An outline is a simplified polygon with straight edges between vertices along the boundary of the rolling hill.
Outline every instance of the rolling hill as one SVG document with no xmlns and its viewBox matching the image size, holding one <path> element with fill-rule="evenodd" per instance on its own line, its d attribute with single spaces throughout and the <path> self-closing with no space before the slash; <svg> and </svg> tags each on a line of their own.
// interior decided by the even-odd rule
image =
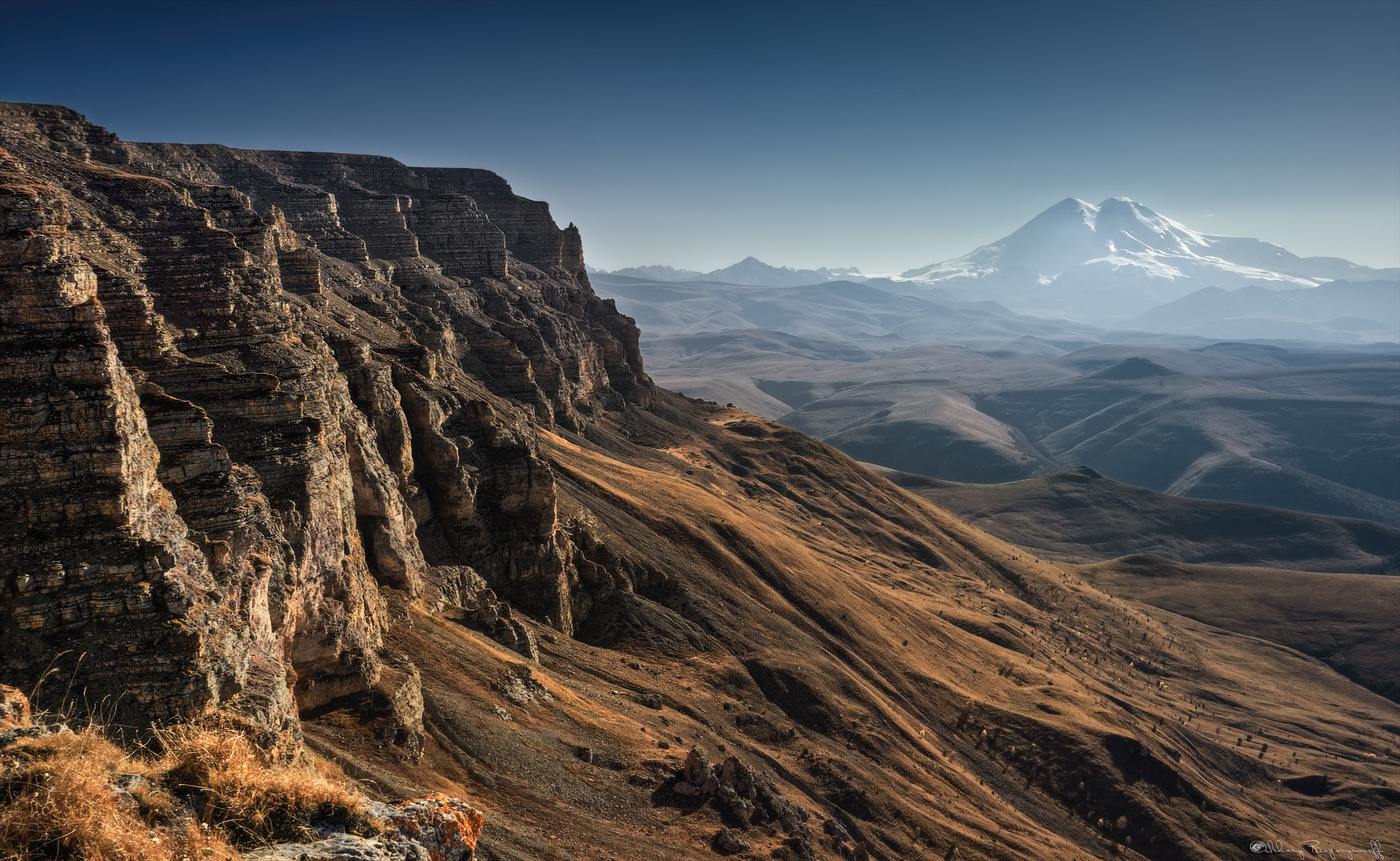
<svg viewBox="0 0 1400 861">
<path fill-rule="evenodd" d="M 643 327 L 642 346 L 656 380 L 693 396 L 744 407 L 824 440 L 861 461 L 953 481 L 996 483 L 1087 464 L 1110 478 L 1178 496 L 1235 501 L 1400 525 L 1400 349 L 1384 344 L 1361 346 L 1292 341 L 1220 342 L 1192 336 L 1104 330 L 1069 322 L 1016 315 L 995 304 L 901 294 L 875 282 L 776 289 L 720 284 L 671 284 L 601 275 L 597 283 Z"/>
<path fill-rule="evenodd" d="M 894 482 L 963 517 L 980 528 L 1047 558 L 1076 562 L 1104 561 L 1122 556 L 1146 554 L 1185 563 L 1256 566 L 1311 571 L 1400 575 L 1400 529 L 1365 520 L 1328 517 L 1260 506 L 1176 497 L 1117 482 L 1086 467 L 1003 484 L 964 484 L 881 470 Z"/>
</svg>

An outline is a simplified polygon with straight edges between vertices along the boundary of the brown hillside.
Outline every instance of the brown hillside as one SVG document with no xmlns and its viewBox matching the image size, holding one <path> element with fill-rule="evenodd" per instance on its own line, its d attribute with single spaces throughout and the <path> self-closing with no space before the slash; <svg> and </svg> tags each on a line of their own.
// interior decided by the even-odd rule
<svg viewBox="0 0 1400 861">
<path fill-rule="evenodd" d="M 749 414 L 657 390 L 642 371 L 636 327 L 590 289 L 578 236 L 488 171 L 420 169 L 372 156 L 124 143 L 62 107 L 4 104 L 0 110 L 0 584 L 0 680 L 34 691 L 40 708 L 98 713 L 135 740 L 159 726 L 231 715 L 264 744 L 303 742 L 383 798 L 436 790 L 463 797 L 487 814 L 480 859 L 831 858 L 921 859 L 1236 858 L 1257 840 L 1341 849 L 1399 845 L 1400 708 L 1260 630 L 1242 633 L 1115 595 L 1072 566 L 1039 560 L 880 478 L 829 447 Z M 1361 608 L 1366 624 L 1388 607 Z"/>
<path fill-rule="evenodd" d="M 690 747 L 700 747 L 715 762 L 730 754 L 773 775 L 789 800 L 865 839 L 875 858 L 942 857 L 953 844 L 970 857 L 1035 858 L 1118 854 L 1128 838 L 1144 858 L 1232 857 L 1255 836 L 1296 842 L 1318 833 L 1343 842 L 1390 838 L 1396 707 L 1294 651 L 1113 597 L 1090 586 L 1071 568 L 1036 561 L 887 484 L 795 433 L 736 411 L 671 402 L 669 427 L 651 421 L 590 442 L 560 434 L 545 439 L 566 496 L 611 555 L 610 566 L 654 577 L 574 638 L 544 639 L 534 677 L 553 697 L 517 705 L 498 691 L 520 658 L 440 615 L 413 612 L 394 644 L 422 659 L 432 773 L 494 812 L 495 857 L 569 857 L 581 844 L 629 858 L 642 845 L 660 857 L 694 857 L 725 822 L 723 815 L 665 792 Z M 389 765 L 346 730 L 313 719 L 306 726 L 316 748 L 357 760 L 366 773 L 393 772 L 398 792 L 439 787 L 415 765 Z M 1278 781 L 1326 773 L 1334 789 L 1319 799 L 1301 795 Z M 590 822 L 588 832 L 543 826 L 555 804 Z M 1315 710 L 1309 703 L 1345 695 L 1343 711 Z M 768 850 L 780 846 L 782 831 L 751 842 Z"/>
</svg>

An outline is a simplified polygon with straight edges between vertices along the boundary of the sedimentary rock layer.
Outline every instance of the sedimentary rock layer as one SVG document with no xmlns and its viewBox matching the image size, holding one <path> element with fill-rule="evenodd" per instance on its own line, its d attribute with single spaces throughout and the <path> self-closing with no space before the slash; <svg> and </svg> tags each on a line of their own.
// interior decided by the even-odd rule
<svg viewBox="0 0 1400 861">
<path fill-rule="evenodd" d="M 486 585 L 567 633 L 584 606 L 569 537 L 559 526 L 553 474 L 537 453 L 536 427 L 584 431 L 600 413 L 650 401 L 633 325 L 588 286 L 577 229 L 558 229 L 545 204 L 516 197 L 501 178 L 484 170 L 416 169 L 382 157 L 123 142 L 63 107 L 9 104 L 0 108 L 4 204 L 0 355 L 5 415 L 0 448 L 4 554 L 3 673 L 14 682 L 35 683 L 47 672 L 75 683 L 134 725 L 226 707 L 270 726 L 294 726 L 296 713 L 352 694 L 381 695 L 379 646 L 387 621 L 380 586 L 458 603 Z"/>
</svg>

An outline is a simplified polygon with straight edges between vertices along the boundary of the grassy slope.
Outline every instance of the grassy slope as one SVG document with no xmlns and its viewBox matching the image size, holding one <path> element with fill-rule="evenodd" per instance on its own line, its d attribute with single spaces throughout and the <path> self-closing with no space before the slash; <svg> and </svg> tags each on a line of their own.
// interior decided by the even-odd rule
<svg viewBox="0 0 1400 861">
<path fill-rule="evenodd" d="M 1394 623 L 1400 608 L 1400 578 L 1389 576 L 1321 573 L 1248 567 L 1187 565 L 1153 557 L 1130 556 L 1081 568 L 1087 580 L 1111 593 L 1146 603 L 1226 630 L 1270 640 L 1316 658 L 1351 679 L 1392 700 L 1400 702 L 1400 675 L 1394 659 L 1400 652 L 1400 631 Z"/>
<path fill-rule="evenodd" d="M 1338 846 L 1400 841 L 1393 786 L 1400 778 L 1394 747 L 1400 709 L 1290 648 L 1195 622 L 1100 591 L 1071 567 L 1036 560 L 790 431 L 735 411 L 683 407 L 662 419 L 643 415 L 592 439 L 546 438 L 563 494 L 561 518 L 587 518 L 613 554 L 609 567 L 632 572 L 638 592 L 597 609 L 578 639 L 546 638 L 535 676 L 553 697 L 522 705 L 501 698 L 497 683 L 520 658 L 454 621 L 452 608 L 407 607 L 392 640 L 422 666 L 431 740 L 422 763 L 393 760 L 346 715 L 327 714 L 307 723 L 313 745 L 394 793 L 434 787 L 464 794 L 489 812 L 483 858 L 696 858 L 722 823 L 714 811 L 675 804 L 663 782 L 691 745 L 703 746 L 713 762 L 730 752 L 773 777 L 789 800 L 864 837 L 876 858 L 942 858 L 953 844 L 972 858 L 1150 857 L 1159 859 L 1237 857 L 1251 839 L 1325 839 Z M 1276 780 L 1315 773 L 1329 774 L 1336 791 L 1320 798 L 1299 795 Z M 749 829 L 758 858 L 779 847 L 783 835 Z M 578 745 L 596 751 L 593 764 L 573 756 Z M 659 695 L 662 709 L 643 706 L 647 694 Z"/>
</svg>

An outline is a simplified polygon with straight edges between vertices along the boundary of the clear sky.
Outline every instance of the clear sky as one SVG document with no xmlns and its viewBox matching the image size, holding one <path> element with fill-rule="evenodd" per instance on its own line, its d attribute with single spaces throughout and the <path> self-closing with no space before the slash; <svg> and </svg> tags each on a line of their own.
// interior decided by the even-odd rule
<svg viewBox="0 0 1400 861">
<path fill-rule="evenodd" d="M 701 2 L 176 2 L 0 0 L 0 100 L 63 103 L 126 139 L 385 154 L 413 165 L 485 167 L 502 173 L 520 195 L 549 201 L 558 222 L 579 224 L 590 264 L 607 269 L 654 262 L 707 271 L 752 255 L 777 266 L 858 266 L 865 272 L 895 272 L 955 257 L 1006 234 L 1062 198 L 1131 197 L 1202 232 L 1259 236 L 1300 254 L 1340 256 L 1371 266 L 1400 266 L 1400 2 L 1107 2 L 1101 3 Z"/>
</svg>

